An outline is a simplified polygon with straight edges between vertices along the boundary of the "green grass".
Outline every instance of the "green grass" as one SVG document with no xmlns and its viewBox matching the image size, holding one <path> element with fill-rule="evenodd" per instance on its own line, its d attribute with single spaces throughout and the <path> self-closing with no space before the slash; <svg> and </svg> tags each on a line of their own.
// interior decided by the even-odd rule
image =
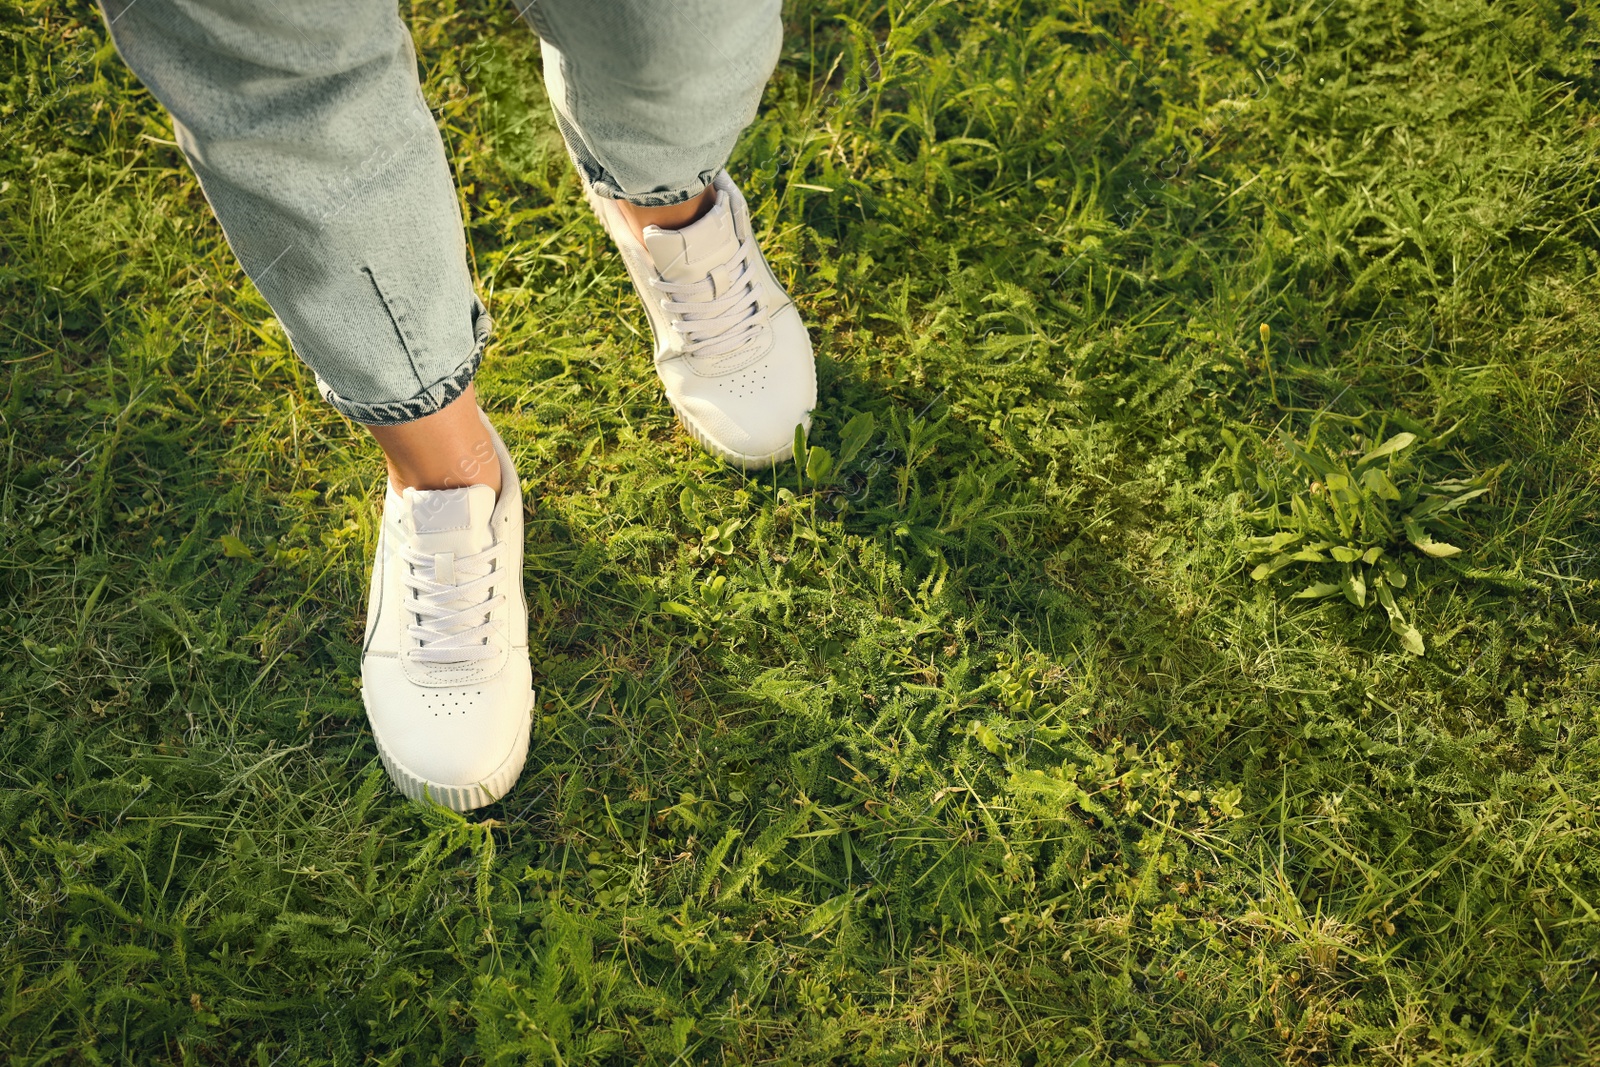
<svg viewBox="0 0 1600 1067">
<path fill-rule="evenodd" d="M 1600 419 L 1600 11 L 1585 0 L 1359 0 L 794 3 L 781 67 L 734 159 L 772 260 L 814 326 L 822 393 L 809 468 L 744 477 L 707 459 L 676 428 L 645 356 L 645 318 L 577 188 L 542 99 L 533 38 L 499 5 L 418 4 L 411 21 L 468 212 L 474 268 L 499 326 L 479 382 L 533 498 L 526 574 L 541 700 L 529 768 L 511 798 L 466 820 L 404 804 L 385 783 L 357 696 L 358 642 L 381 474 L 374 444 L 325 406 L 223 241 L 159 111 L 78 7 L 19 0 L 0 11 L 0 426 L 0 1053 L 9 1064 L 1322 1064 L 1600 1063 Z M 1421 499 L 1488 488 L 1421 529 L 1461 554 L 1426 555 L 1402 520 Z M 1298 532 L 1305 557 L 1252 581 L 1268 535 Z M 1334 516 L 1337 470 L 1374 475 Z M 1358 466 L 1363 453 L 1403 432 L 1413 445 Z M 1321 541 L 1394 563 L 1345 562 Z"/>
</svg>

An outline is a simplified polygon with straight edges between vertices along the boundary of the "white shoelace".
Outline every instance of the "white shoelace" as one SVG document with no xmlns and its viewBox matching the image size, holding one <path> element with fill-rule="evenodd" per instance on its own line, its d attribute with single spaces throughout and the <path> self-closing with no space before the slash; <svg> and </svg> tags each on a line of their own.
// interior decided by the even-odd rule
<svg viewBox="0 0 1600 1067">
<path fill-rule="evenodd" d="M 673 282 L 657 277 L 651 280 L 663 297 L 659 306 L 672 318 L 679 333 L 683 336 L 687 355 L 713 359 L 733 354 L 760 333 L 765 324 L 765 312 L 755 281 L 754 260 L 760 253 L 752 237 L 740 242 L 736 255 L 725 265 L 732 267 L 729 291 L 720 297 L 712 296 L 715 286 L 710 276 L 691 282 Z"/>
<path fill-rule="evenodd" d="M 506 595 L 491 588 L 502 576 L 497 568 L 498 545 L 469 556 L 456 556 L 450 553 L 429 554 L 402 545 L 399 555 L 410 571 L 405 580 L 407 594 L 402 608 L 415 622 L 407 626 L 407 634 L 415 645 L 408 650 L 415 659 L 428 663 L 460 663 L 492 658 L 501 652 L 490 640 L 494 633 L 491 614 L 505 603 Z"/>
</svg>

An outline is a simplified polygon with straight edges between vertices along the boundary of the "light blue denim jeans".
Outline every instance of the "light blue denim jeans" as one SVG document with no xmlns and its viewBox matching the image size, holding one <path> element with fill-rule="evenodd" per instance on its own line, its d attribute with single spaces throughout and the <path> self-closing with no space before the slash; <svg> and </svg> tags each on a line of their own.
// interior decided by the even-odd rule
<svg viewBox="0 0 1600 1067">
<path fill-rule="evenodd" d="M 489 331 L 489 317 L 468 272 L 459 205 L 439 133 L 419 87 L 416 56 L 394 0 L 99 0 L 122 57 L 173 117 L 176 136 L 241 264 L 273 308 L 329 403 L 359 423 L 396 424 L 429 415 L 458 397 L 474 377 Z M 561 130 L 584 182 L 599 195 L 643 205 L 670 205 L 698 195 L 724 165 L 740 132 L 752 119 L 779 52 L 780 0 L 515 0 L 541 39 L 546 83 Z"/>
</svg>

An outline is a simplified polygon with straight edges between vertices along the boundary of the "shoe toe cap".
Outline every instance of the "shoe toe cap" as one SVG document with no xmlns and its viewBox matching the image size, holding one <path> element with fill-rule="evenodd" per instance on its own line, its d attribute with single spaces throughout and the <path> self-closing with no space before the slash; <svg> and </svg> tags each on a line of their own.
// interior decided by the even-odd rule
<svg viewBox="0 0 1600 1067">
<path fill-rule="evenodd" d="M 751 465 L 761 465 L 786 459 L 792 454 L 795 426 L 809 427 L 811 403 L 764 404 L 759 412 L 748 413 L 715 397 L 691 396 L 678 399 L 678 413 L 703 444 L 726 460 Z"/>
<path fill-rule="evenodd" d="M 518 744 L 526 739 L 530 689 L 527 680 L 509 676 L 521 673 L 509 667 L 492 680 L 450 686 L 418 687 L 403 677 L 396 661 L 366 665 L 364 672 L 364 695 L 372 727 L 386 758 L 401 765 L 405 772 L 424 783 L 455 788 L 485 783 L 501 769 Z"/>
<path fill-rule="evenodd" d="M 701 374 L 688 367 L 677 368 L 677 374 L 663 368 L 663 377 L 668 379 L 668 392 L 680 417 L 703 444 L 726 459 L 751 467 L 787 458 L 792 452 L 795 426 L 809 427 L 810 414 L 816 403 L 815 366 L 810 341 L 793 307 L 776 319 L 772 346 L 764 356 L 734 371 L 718 374 Z"/>
</svg>

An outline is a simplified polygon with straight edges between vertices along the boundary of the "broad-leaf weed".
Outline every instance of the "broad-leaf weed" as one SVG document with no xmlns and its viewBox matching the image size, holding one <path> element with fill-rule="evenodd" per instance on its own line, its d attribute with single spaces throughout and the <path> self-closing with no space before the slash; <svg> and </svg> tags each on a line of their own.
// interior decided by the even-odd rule
<svg viewBox="0 0 1600 1067">
<path fill-rule="evenodd" d="M 1281 430 L 1282 459 L 1274 460 L 1249 432 L 1220 431 L 1232 454 L 1237 484 L 1263 505 L 1246 516 L 1266 533 L 1246 539 L 1246 556 L 1263 560 L 1251 570 L 1251 578 L 1262 582 L 1279 575 L 1307 583 L 1291 596 L 1296 599 L 1317 599 L 1341 595 L 1358 610 L 1380 604 L 1392 631 L 1408 652 L 1421 657 L 1427 651 L 1424 636 L 1400 605 L 1422 562 L 1461 557 L 1468 532 L 1454 512 L 1487 492 L 1498 468 L 1469 478 L 1429 480 L 1425 458 L 1438 447 L 1406 430 L 1384 438 L 1383 419 L 1376 434 L 1365 434 L 1360 423 L 1347 430 L 1341 421 L 1314 420 L 1303 443 Z M 1247 447 L 1261 458 L 1252 464 L 1243 457 Z"/>
</svg>

